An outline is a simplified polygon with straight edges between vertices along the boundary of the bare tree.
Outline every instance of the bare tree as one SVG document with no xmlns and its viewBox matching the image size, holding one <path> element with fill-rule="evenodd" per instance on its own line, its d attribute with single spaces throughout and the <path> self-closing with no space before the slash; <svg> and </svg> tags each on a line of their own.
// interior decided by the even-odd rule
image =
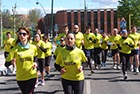
<svg viewBox="0 0 140 94">
<path fill-rule="evenodd" d="M 36 24 L 35 25 L 36 27 L 37 24 L 37 19 L 42 17 L 44 15 L 42 14 L 40 9 L 32 9 L 30 10 L 29 10 L 28 14 L 31 22 Z"/>
</svg>

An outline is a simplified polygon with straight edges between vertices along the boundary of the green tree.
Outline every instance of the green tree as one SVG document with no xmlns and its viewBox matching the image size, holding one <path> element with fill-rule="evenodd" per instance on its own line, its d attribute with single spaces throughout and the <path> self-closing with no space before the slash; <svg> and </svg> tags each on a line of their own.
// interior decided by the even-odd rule
<svg viewBox="0 0 140 94">
<path fill-rule="evenodd" d="M 127 21 L 127 29 L 129 26 L 129 14 L 130 14 L 134 15 L 132 16 L 131 17 L 132 24 L 131 22 L 132 25 L 140 26 L 140 0 L 121 0 L 117 1 L 119 2 L 118 10 L 117 11 L 119 19 L 120 18 L 124 17 Z"/>
<path fill-rule="evenodd" d="M 31 22 L 36 24 L 34 25 L 36 26 L 37 25 L 37 21 L 39 17 L 40 18 L 44 15 L 42 14 L 40 9 L 32 9 L 30 10 L 29 10 L 28 14 Z"/>
</svg>

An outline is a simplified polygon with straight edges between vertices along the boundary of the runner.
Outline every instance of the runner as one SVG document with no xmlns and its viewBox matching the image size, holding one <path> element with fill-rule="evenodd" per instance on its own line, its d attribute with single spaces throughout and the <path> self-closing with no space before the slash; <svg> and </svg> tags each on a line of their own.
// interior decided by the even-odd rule
<svg viewBox="0 0 140 94">
<path fill-rule="evenodd" d="M 41 40 L 41 35 L 37 33 L 36 34 L 35 36 L 36 42 L 32 43 L 35 45 L 36 45 L 36 46 L 38 50 L 37 49 L 38 53 L 38 70 L 40 70 L 41 74 L 41 85 L 45 85 L 44 78 L 44 71 L 45 61 L 45 57 L 46 49 L 45 42 Z M 38 85 L 38 78 L 37 76 L 37 81 L 35 87 L 39 86 Z"/>
<path fill-rule="evenodd" d="M 109 38 L 108 37 L 106 33 L 107 32 L 102 32 L 102 39 L 100 40 L 102 40 L 101 44 L 102 54 L 102 66 L 106 66 L 106 60 L 107 56 L 108 46 L 107 42 Z"/>
<path fill-rule="evenodd" d="M 44 34 L 41 34 L 41 30 L 39 29 L 37 29 L 36 32 L 37 33 L 41 35 L 41 39 L 43 42 L 43 38 Z M 35 36 L 33 40 L 36 41 L 36 40 Z"/>
<path fill-rule="evenodd" d="M 83 62 L 86 62 L 86 57 L 83 51 L 78 48 L 74 45 L 74 43 L 76 39 L 75 40 L 75 35 L 71 32 L 69 32 L 66 36 L 66 48 L 62 49 L 59 53 L 56 59 L 55 66 L 55 67 L 59 72 L 60 70 L 60 72 L 62 79 L 62 83 L 64 91 L 65 94 L 83 94 L 84 85 L 84 81 L 83 66 L 87 64 Z M 82 61 L 82 65 L 81 63 Z"/>
<path fill-rule="evenodd" d="M 82 49 L 82 45 L 84 45 L 84 37 L 82 33 L 80 32 L 79 31 L 79 26 L 78 25 L 74 25 L 74 29 L 73 33 L 75 34 L 76 38 L 75 44 L 77 48 Z"/>
<path fill-rule="evenodd" d="M 11 33 L 9 32 L 6 33 L 7 39 L 4 40 L 4 44 L 3 47 L 1 47 L 2 50 L 5 46 L 5 53 L 4 51 L 5 60 L 7 58 L 12 47 L 11 47 L 14 40 L 15 39 L 11 38 Z M 11 64 L 13 65 L 13 69 L 12 73 L 15 74 L 16 73 L 15 64 Z M 6 74 L 7 76 L 10 72 L 10 69 L 8 65 Z"/>
<path fill-rule="evenodd" d="M 94 50 L 94 45 L 92 41 L 93 39 L 94 41 L 95 35 L 92 33 L 90 33 L 91 29 L 89 26 L 87 28 L 86 26 L 86 31 L 84 35 L 84 43 L 85 41 L 84 46 L 84 52 L 87 58 L 88 62 L 87 62 L 90 68 L 92 74 L 93 73 L 94 73 L 92 66 L 91 58 L 92 59 L 93 58 Z"/>
<path fill-rule="evenodd" d="M 63 26 L 63 33 L 60 33 L 56 39 L 55 40 L 57 46 L 60 45 L 60 41 L 59 41 L 62 36 L 66 37 L 66 33 L 67 34 L 69 30 L 67 25 Z"/>
<path fill-rule="evenodd" d="M 140 34 L 135 31 L 137 31 L 137 27 L 136 26 L 132 26 L 131 29 L 132 29 L 132 33 L 128 35 L 130 36 L 127 37 L 129 37 L 133 40 L 134 44 L 134 47 L 131 52 L 130 57 L 130 62 L 131 66 L 130 69 L 133 73 L 134 70 L 133 65 L 133 60 L 135 56 L 135 69 L 136 73 L 139 73 L 139 48 L 140 42 L 139 44 L 140 38 Z"/>
<path fill-rule="evenodd" d="M 100 41 L 102 37 L 101 33 L 100 35 L 99 32 L 99 31 L 96 27 L 95 31 L 94 36 L 95 34 L 95 40 L 96 40 L 94 44 L 94 55 L 95 67 L 96 69 L 100 69 L 101 67 L 100 63 L 100 59 L 101 45 L 101 41 Z"/>
<path fill-rule="evenodd" d="M 37 62 L 36 64 L 37 58 L 37 48 L 33 45 L 28 42 L 29 41 L 31 36 L 30 35 L 30 31 L 25 27 L 21 27 L 20 29 L 19 27 L 18 33 L 19 31 L 19 36 L 17 41 L 18 43 L 10 52 L 7 58 L 6 59 L 5 66 L 8 67 L 15 62 L 16 64 L 16 68 L 17 72 L 16 73 L 16 77 L 17 83 L 22 93 L 23 94 L 32 94 L 34 90 L 35 82 L 36 84 L 37 72 L 36 68 L 37 66 Z"/>
<path fill-rule="evenodd" d="M 120 52 L 120 56 L 122 63 L 122 69 L 125 81 L 127 78 L 127 69 L 129 61 L 131 50 L 134 46 L 134 43 L 132 39 L 128 37 L 127 36 L 127 30 L 122 30 L 122 35 L 123 35 L 121 39 L 120 37 L 118 48 L 119 46 Z"/>
<path fill-rule="evenodd" d="M 50 77 L 50 64 L 52 56 L 52 49 L 51 51 L 52 47 L 52 43 L 50 42 L 48 42 L 48 36 L 46 35 L 44 35 L 43 38 L 44 41 L 46 46 L 47 52 L 45 54 L 45 62 L 46 76 L 49 77 Z"/>
<path fill-rule="evenodd" d="M 111 45 L 112 54 L 113 58 L 114 66 L 113 64 L 114 69 L 121 69 L 119 65 L 120 64 L 120 60 L 119 51 L 117 44 L 119 40 L 121 37 L 122 36 L 118 35 L 118 29 L 114 29 L 113 32 L 113 33 L 109 38 L 109 42 L 111 43 L 107 43 Z M 117 66 L 116 64 L 115 60 L 116 62 L 116 57 L 117 59 Z"/>
<path fill-rule="evenodd" d="M 55 60 L 57 56 L 60 51 L 64 48 L 65 48 L 65 37 L 63 35 L 60 39 L 60 44 L 62 44 L 58 46 L 55 50 L 54 54 L 54 58 Z"/>
</svg>

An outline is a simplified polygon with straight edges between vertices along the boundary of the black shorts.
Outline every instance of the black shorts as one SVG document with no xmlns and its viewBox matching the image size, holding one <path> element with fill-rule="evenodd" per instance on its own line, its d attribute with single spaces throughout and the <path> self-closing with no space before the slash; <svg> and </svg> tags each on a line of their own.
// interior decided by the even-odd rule
<svg viewBox="0 0 140 94">
<path fill-rule="evenodd" d="M 112 56 L 113 56 L 117 53 L 119 53 L 119 49 L 117 48 L 118 49 L 113 49 L 112 52 Z"/>
<path fill-rule="evenodd" d="M 130 56 L 139 55 L 139 49 L 134 49 L 132 50 L 131 51 Z"/>
<path fill-rule="evenodd" d="M 4 53 L 4 57 L 7 58 L 9 54 L 10 53 L 5 51 Z"/>
<path fill-rule="evenodd" d="M 51 55 L 47 57 L 45 57 L 45 66 L 50 66 L 50 62 L 51 62 L 52 55 Z"/>
<path fill-rule="evenodd" d="M 43 73 L 45 64 L 45 59 L 38 59 L 38 63 L 37 61 L 38 66 L 37 70 L 40 70 L 41 73 Z"/>
<path fill-rule="evenodd" d="M 84 80 L 77 81 L 73 81 L 67 80 L 62 78 L 62 84 L 64 91 L 65 94 L 73 94 L 74 91 L 74 94 L 83 94 L 84 84 Z"/>
</svg>

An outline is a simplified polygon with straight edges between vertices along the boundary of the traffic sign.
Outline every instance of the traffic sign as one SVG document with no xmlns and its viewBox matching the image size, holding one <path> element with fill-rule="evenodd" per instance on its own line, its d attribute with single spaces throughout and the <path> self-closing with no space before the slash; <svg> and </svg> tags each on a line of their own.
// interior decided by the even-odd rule
<svg viewBox="0 0 140 94">
<path fill-rule="evenodd" d="M 123 16 L 120 23 L 120 27 L 122 28 L 126 28 L 127 24 L 125 18 Z"/>
<path fill-rule="evenodd" d="M 60 30 L 58 30 L 58 26 L 59 25 L 55 24 L 54 29 L 54 30 L 56 33 Z"/>
</svg>

